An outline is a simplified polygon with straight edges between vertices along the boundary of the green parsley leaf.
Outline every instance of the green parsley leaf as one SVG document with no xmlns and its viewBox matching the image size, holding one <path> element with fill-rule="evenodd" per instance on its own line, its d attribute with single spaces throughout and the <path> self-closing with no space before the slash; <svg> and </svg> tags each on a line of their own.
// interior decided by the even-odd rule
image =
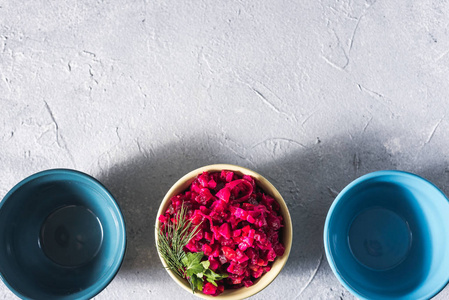
<svg viewBox="0 0 449 300">
<path fill-rule="evenodd" d="M 201 262 L 201 263 L 205 270 L 207 270 L 208 269 L 210 265 L 210 261 L 208 260 L 204 261 Z"/>
<path fill-rule="evenodd" d="M 206 278 L 206 280 L 216 286 L 217 286 L 216 281 L 223 279 L 229 276 L 226 274 L 218 274 L 213 271 L 209 269 L 204 273 L 204 275 Z"/>
<path fill-rule="evenodd" d="M 202 265 L 200 264 L 193 264 L 195 265 L 191 265 L 187 268 L 186 269 L 186 275 L 192 277 L 190 276 L 195 275 L 199 273 L 202 273 L 204 269 Z"/>
<path fill-rule="evenodd" d="M 216 282 L 229 276 L 225 274 L 224 275 L 218 274 L 213 271 L 209 268 L 211 263 L 207 260 L 203 261 L 200 260 L 204 257 L 204 252 L 192 253 L 188 252 L 182 259 L 182 263 L 185 268 L 185 275 L 187 276 L 193 292 L 196 289 L 202 291 L 205 280 L 206 280 L 216 286 L 218 286 Z"/>
<path fill-rule="evenodd" d="M 200 263 L 202 258 L 203 258 L 204 254 L 203 252 L 194 253 L 188 252 L 184 258 L 183 257 L 182 262 L 186 268 L 190 268 L 191 266 L 196 265 Z"/>
<path fill-rule="evenodd" d="M 190 280 L 192 284 L 192 286 L 200 291 L 202 291 L 203 287 L 203 280 L 198 278 L 196 275 L 192 275 L 190 278 Z"/>
<path fill-rule="evenodd" d="M 204 269 L 202 263 L 201 265 L 201 260 L 204 255 L 203 252 L 193 253 L 188 252 L 190 253 L 186 253 L 186 255 L 182 260 L 183 265 L 186 267 L 186 275 L 190 277 L 191 277 L 195 274 L 201 273 Z"/>
</svg>

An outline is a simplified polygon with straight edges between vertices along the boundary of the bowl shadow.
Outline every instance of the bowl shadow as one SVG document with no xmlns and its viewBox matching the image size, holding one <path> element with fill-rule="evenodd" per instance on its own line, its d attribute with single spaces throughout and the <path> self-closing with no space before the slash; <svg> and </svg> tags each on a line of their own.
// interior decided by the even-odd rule
<svg viewBox="0 0 449 300">
<path fill-rule="evenodd" d="M 400 168 L 405 171 L 413 172 L 432 181 L 446 193 L 449 189 L 448 185 L 444 183 L 449 177 L 449 172 L 441 171 L 441 167 L 437 169 L 401 162 L 402 157 L 397 157 L 390 152 L 375 135 L 364 134 L 358 137 L 337 136 L 328 140 L 318 140 L 315 145 L 305 146 L 285 140 L 271 139 L 251 147 L 227 148 L 219 141 L 190 137 L 156 148 L 142 146 L 136 155 L 122 163 L 113 166 L 97 176 L 116 198 L 123 212 L 127 227 L 127 254 L 120 273 L 135 273 L 150 272 L 163 268 L 157 254 L 154 240 L 154 225 L 159 206 L 165 194 L 178 179 L 192 170 L 209 164 L 222 163 L 236 164 L 253 170 L 265 177 L 278 189 L 289 207 L 293 225 L 293 244 L 289 259 L 280 275 L 285 286 L 291 286 L 293 290 L 282 292 L 297 297 L 313 297 L 313 289 L 307 289 L 312 283 L 320 268 L 327 268 L 326 273 L 331 272 L 324 255 L 323 236 L 324 221 L 331 203 L 341 190 L 354 179 L 373 171 Z"/>
</svg>

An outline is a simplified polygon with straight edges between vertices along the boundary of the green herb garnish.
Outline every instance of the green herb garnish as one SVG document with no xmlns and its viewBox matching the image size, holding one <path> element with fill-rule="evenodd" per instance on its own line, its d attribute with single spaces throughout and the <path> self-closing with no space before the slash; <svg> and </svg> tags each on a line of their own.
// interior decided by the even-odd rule
<svg viewBox="0 0 449 300">
<path fill-rule="evenodd" d="M 208 260 L 204 261 L 201 261 L 204 255 L 203 251 L 196 253 L 186 253 L 186 255 L 183 259 L 182 262 L 186 269 L 185 273 L 190 280 L 191 287 L 194 293 L 195 288 L 202 291 L 204 283 L 204 279 L 216 286 L 217 285 L 216 281 L 226 278 L 227 276 L 226 274 L 220 275 L 209 269 L 210 263 Z"/>
<path fill-rule="evenodd" d="M 165 224 L 164 229 L 158 232 L 158 249 L 161 256 L 167 264 L 167 268 L 171 270 L 181 277 L 187 279 L 194 293 L 195 289 L 202 291 L 205 279 L 217 287 L 216 281 L 227 277 L 227 275 L 220 275 L 209 269 L 210 261 L 201 261 L 204 256 L 204 252 L 192 253 L 186 253 L 183 249 L 194 236 L 198 233 L 201 223 L 197 225 L 191 230 L 192 224 L 190 220 L 185 218 L 186 214 L 186 210 L 183 204 L 177 214 L 174 222 L 169 221 Z"/>
</svg>

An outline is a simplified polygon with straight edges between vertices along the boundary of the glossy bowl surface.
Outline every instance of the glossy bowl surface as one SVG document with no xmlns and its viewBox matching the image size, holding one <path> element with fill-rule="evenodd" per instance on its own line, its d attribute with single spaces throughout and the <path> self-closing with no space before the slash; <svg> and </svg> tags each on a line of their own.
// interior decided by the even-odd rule
<svg viewBox="0 0 449 300">
<path fill-rule="evenodd" d="M 110 283 L 118 271 L 123 260 L 126 246 L 125 224 L 120 209 L 113 197 L 101 183 L 89 175 L 69 169 L 53 169 L 37 173 L 25 179 L 12 188 L 0 203 L 0 277 L 9 288 L 18 296 L 23 299 L 89 299 L 95 296 Z"/>
<path fill-rule="evenodd" d="M 337 196 L 328 213 L 324 231 L 324 242 L 327 259 L 336 276 L 345 287 L 360 299 L 429 299 L 443 289 L 449 281 L 449 203 L 447 197 L 434 185 L 425 179 L 413 174 L 400 171 L 379 171 L 362 176 L 351 183 Z"/>
</svg>

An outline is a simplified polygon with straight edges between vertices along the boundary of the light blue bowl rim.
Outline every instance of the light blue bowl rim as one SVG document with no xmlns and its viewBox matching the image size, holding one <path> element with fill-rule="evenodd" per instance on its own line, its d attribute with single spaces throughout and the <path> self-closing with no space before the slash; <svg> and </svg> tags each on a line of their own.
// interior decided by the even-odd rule
<svg viewBox="0 0 449 300">
<path fill-rule="evenodd" d="M 340 274 L 336 266 L 332 255 L 329 246 L 329 240 L 328 229 L 330 220 L 332 216 L 334 210 L 338 203 L 348 191 L 357 185 L 369 179 L 385 176 L 390 176 L 392 175 L 409 177 L 421 181 L 426 182 L 432 186 L 449 202 L 449 200 L 445 194 L 434 184 L 428 180 L 416 174 L 404 171 L 396 170 L 380 170 L 382 171 L 377 171 L 366 174 L 356 179 L 349 184 L 337 195 L 328 211 L 326 219 L 323 233 L 325 253 L 330 266 L 333 272 L 343 286 L 352 293 L 361 299 L 367 299 L 350 286 Z M 449 270 L 448 272 L 448 276 L 446 280 L 436 292 L 431 292 L 425 296 L 425 299 L 430 299 L 438 294 L 448 285 L 449 281 Z"/>
<path fill-rule="evenodd" d="M 124 245 L 119 249 L 120 253 L 120 260 L 116 262 L 113 269 L 114 271 L 107 275 L 108 279 L 101 285 L 96 286 L 96 284 L 93 285 L 94 289 L 90 293 L 82 294 L 79 299 L 90 299 L 96 296 L 110 284 L 117 274 L 123 263 L 127 246 L 126 231 L 126 226 L 123 214 L 122 213 L 120 207 L 113 196 L 105 186 L 99 181 L 93 177 L 87 174 L 77 170 L 62 168 L 57 168 L 53 169 L 50 169 L 38 172 L 27 177 L 18 183 L 5 195 L 0 203 L 0 210 L 13 193 L 24 185 L 38 178 L 49 175 L 62 174 L 69 174 L 79 176 L 99 186 L 108 196 L 112 201 L 111 203 L 118 213 L 120 229 L 123 233 L 121 244 Z M 33 300 L 30 298 L 26 297 L 12 287 L 0 272 L 0 278 L 5 285 L 18 297 L 25 300 Z M 71 295 L 60 299 L 72 299 Z"/>
</svg>

